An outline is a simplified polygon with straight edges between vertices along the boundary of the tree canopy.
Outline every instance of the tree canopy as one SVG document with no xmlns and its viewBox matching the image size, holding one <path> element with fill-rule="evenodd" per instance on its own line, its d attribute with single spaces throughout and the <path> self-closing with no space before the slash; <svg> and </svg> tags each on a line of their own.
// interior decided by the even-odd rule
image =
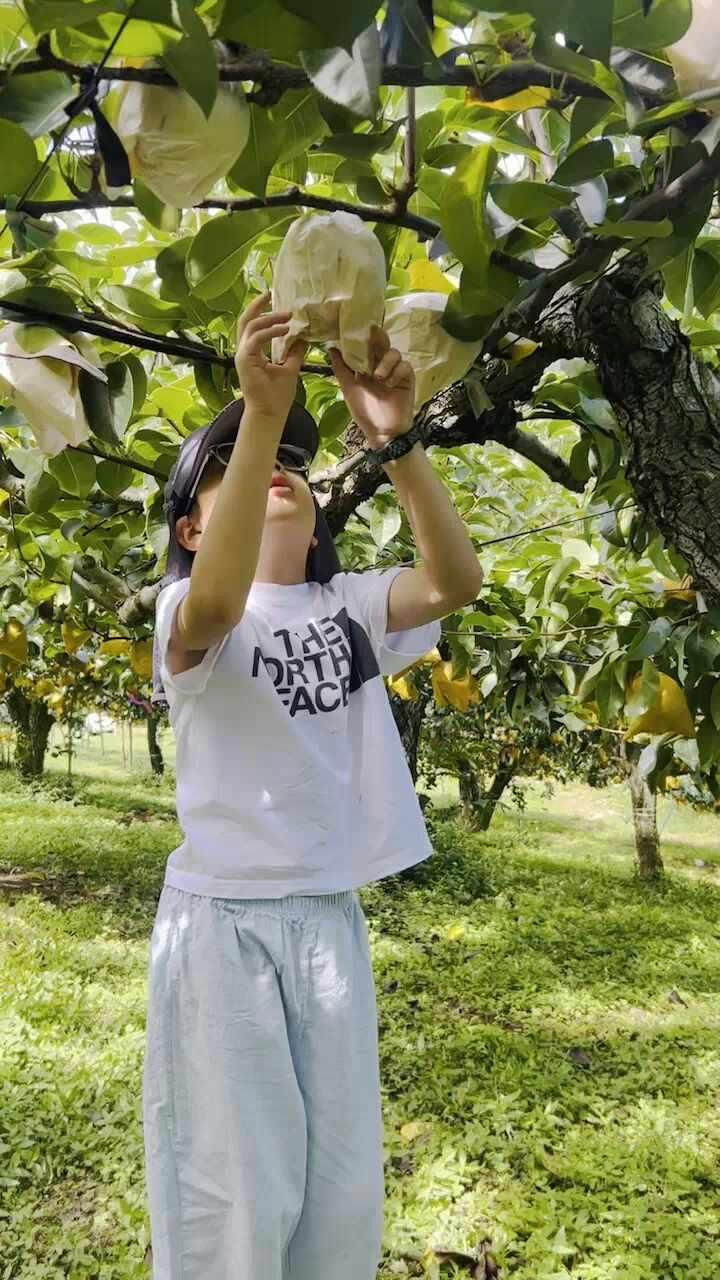
<svg viewBox="0 0 720 1280">
<path fill-rule="evenodd" d="M 505 0 L 492 11 L 462 0 L 367 0 L 342 7 L 325 0 L 27 0 L 0 6 L 0 202 L 4 207 L 0 260 L 0 625 L 3 680 L 43 680 L 54 660 L 105 664 L 135 697 L 147 693 L 147 644 L 168 541 L 161 491 L 180 442 L 238 393 L 232 357 L 237 314 L 272 279 L 273 263 L 291 222 L 302 211 L 351 211 L 373 228 L 385 255 L 388 300 L 421 291 L 442 295 L 444 330 L 477 350 L 471 369 L 419 408 L 425 441 L 476 541 L 488 584 L 474 607 L 446 621 L 441 658 L 519 721 L 527 715 L 553 731 L 560 715 L 571 733 L 588 714 L 606 726 L 644 714 L 658 701 L 661 674 L 683 687 L 694 734 L 673 724 L 646 735 L 644 768 L 653 779 L 699 769 L 715 790 L 720 747 L 720 561 L 717 349 L 720 345 L 720 240 L 714 218 L 720 160 L 719 94 L 704 0 Z M 312 478 L 345 562 L 360 567 L 408 558 L 412 536 L 383 470 L 369 462 L 320 348 L 309 351 L 300 394 L 320 425 L 321 447 Z M 74 650 L 64 643 L 62 621 L 88 634 Z M 125 640 L 136 661 L 98 647 Z"/>
</svg>

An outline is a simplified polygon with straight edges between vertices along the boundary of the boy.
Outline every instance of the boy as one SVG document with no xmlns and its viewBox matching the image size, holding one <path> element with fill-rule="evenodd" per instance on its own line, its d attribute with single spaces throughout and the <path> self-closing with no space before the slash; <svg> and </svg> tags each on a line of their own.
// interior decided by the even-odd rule
<svg viewBox="0 0 720 1280">
<path fill-rule="evenodd" d="M 380 1260 L 384 1189 L 376 1004 L 366 922 L 356 889 L 426 858 L 432 851 L 381 676 L 404 667 L 438 643 L 441 618 L 476 597 L 482 578 L 472 543 L 421 447 L 412 441 L 413 373 L 380 331 L 373 376 L 354 376 L 334 350 L 331 361 L 350 412 L 387 469 L 412 526 L 423 567 L 344 573 L 306 476 L 318 437 L 312 419 L 293 403 L 306 344 L 296 343 L 281 366 L 264 354 L 272 338 L 287 333 L 289 314 L 267 312 L 267 294 L 250 305 L 239 321 L 236 362 L 243 399 L 185 442 L 166 489 L 171 534 L 167 580 L 156 602 L 156 656 L 176 739 L 177 809 L 185 840 L 169 857 L 151 940 L 143 1115 L 155 1280 L 373 1280 Z"/>
</svg>

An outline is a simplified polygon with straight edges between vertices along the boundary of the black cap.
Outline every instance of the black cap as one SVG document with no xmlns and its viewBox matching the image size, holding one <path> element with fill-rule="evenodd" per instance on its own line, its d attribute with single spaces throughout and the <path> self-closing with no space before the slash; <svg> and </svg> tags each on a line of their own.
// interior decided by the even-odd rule
<svg viewBox="0 0 720 1280">
<path fill-rule="evenodd" d="M 175 530 L 176 521 L 188 512 L 190 494 L 211 447 L 235 440 L 244 409 L 244 401 L 238 398 L 225 407 L 208 426 L 198 428 L 184 440 L 166 483 L 164 494 L 164 507 L 169 527 L 169 537 L 166 571 L 161 582 L 161 589 L 169 584 L 190 576 L 194 555 L 178 542 Z M 342 569 L 334 542 L 324 515 L 313 494 L 316 516 L 314 535 L 319 544 L 309 550 L 306 566 L 306 580 L 325 583 Z M 303 407 L 294 402 L 287 419 L 280 441 L 305 449 L 311 461 L 318 449 L 319 433 L 315 421 Z M 153 688 L 151 703 L 168 704 L 160 675 L 160 664 L 156 632 L 153 647 Z"/>
</svg>

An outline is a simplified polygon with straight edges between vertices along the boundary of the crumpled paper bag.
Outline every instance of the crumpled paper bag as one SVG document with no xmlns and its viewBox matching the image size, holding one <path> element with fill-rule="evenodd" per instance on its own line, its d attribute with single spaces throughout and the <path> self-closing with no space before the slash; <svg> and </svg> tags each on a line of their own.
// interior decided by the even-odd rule
<svg viewBox="0 0 720 1280">
<path fill-rule="evenodd" d="M 80 338 L 74 342 L 44 326 L 18 324 L 10 322 L 0 326 L 0 397 L 7 397 L 25 416 L 40 450 L 47 455 L 55 456 L 67 446 L 80 444 L 91 435 L 79 391 L 79 370 L 83 369 L 101 381 L 107 382 L 107 376 L 99 365 L 91 345 Z"/>
<path fill-rule="evenodd" d="M 419 291 L 389 299 L 386 304 L 384 327 L 390 338 L 391 345 L 403 355 L 413 368 L 415 375 L 415 405 L 416 411 L 439 391 L 464 377 L 482 349 L 482 341 L 466 342 L 454 338 L 441 327 L 441 319 L 449 297 L 444 293 Z"/>
<path fill-rule="evenodd" d="M 113 115 L 113 125 L 127 153 L 132 175 L 141 179 L 162 202 L 173 207 L 190 207 L 205 198 L 217 181 L 225 176 L 233 166 L 247 143 L 250 124 L 249 108 L 243 94 L 220 86 L 209 119 L 191 96 L 183 90 L 175 87 L 126 82 L 119 91 Z"/>
<path fill-rule="evenodd" d="M 385 259 L 379 240 L 364 222 L 354 214 L 336 212 L 325 215 L 303 214 L 295 220 L 286 234 L 275 263 L 272 296 L 273 310 L 291 312 L 289 334 L 272 341 L 272 360 L 281 363 L 293 343 L 299 339 L 338 347 L 346 364 L 357 373 L 369 373 L 372 367 L 370 339 L 372 325 L 382 326 L 386 283 Z"/>
<path fill-rule="evenodd" d="M 681 40 L 666 49 L 666 55 L 672 66 L 679 92 L 681 96 L 718 86 L 718 100 L 704 101 L 698 104 L 701 109 L 715 115 L 720 114 L 720 13 L 716 0 L 693 0 L 691 25 Z"/>
</svg>

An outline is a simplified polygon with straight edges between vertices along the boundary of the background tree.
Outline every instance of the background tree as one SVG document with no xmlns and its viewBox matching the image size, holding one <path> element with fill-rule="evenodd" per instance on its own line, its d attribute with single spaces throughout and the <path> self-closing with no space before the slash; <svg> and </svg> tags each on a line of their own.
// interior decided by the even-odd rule
<svg viewBox="0 0 720 1280">
<path fill-rule="evenodd" d="M 629 696 L 636 718 L 652 708 L 663 673 L 683 687 L 697 737 L 651 731 L 638 764 L 652 789 L 684 766 L 716 792 L 720 738 L 716 634 L 720 612 L 720 549 L 714 499 L 720 480 L 717 438 L 720 266 L 715 207 L 720 158 L 716 89 L 705 84 L 690 0 L 506 1 L 499 12 L 457 0 L 338 6 L 270 0 L 261 8 L 230 0 L 180 6 L 95 0 L 30 0 L 0 7 L 0 143 L 6 162 L 0 185 L 6 220 L 0 245 L 0 541 L 0 651 L 11 672 L 43 655 L 44 627 L 68 621 L 90 633 L 92 652 L 115 636 L 130 646 L 117 660 L 136 697 L 148 696 L 148 646 L 167 542 L 161 491 L 180 441 L 235 393 L 232 351 L 237 312 L 270 281 L 276 252 L 299 209 L 349 209 L 373 226 L 385 251 L 389 298 L 427 289 L 447 298 L 442 326 L 480 348 L 471 371 L 420 408 L 425 441 L 473 534 L 488 573 L 478 604 L 443 628 L 459 678 L 496 679 L 512 715 L 529 689 L 522 666 L 553 693 L 537 705 L 596 702 L 601 723 L 611 727 Z M 322 433 L 315 483 L 345 562 L 359 568 L 410 558 L 409 533 L 383 470 L 370 465 L 319 350 L 310 350 L 301 393 Z M 164 141 L 177 128 L 185 163 L 168 175 L 154 153 L 150 114 L 142 141 L 130 135 L 123 112 L 128 93 L 173 92 Z M 673 78 L 680 48 L 687 76 L 688 50 L 701 70 L 696 84 Z M 403 715 L 411 763 L 422 718 Z M 11 652 L 17 627 L 27 637 L 27 657 Z M 658 594 L 663 577 L 693 600 Z M 539 527 L 568 520 L 561 538 Z"/>
</svg>

